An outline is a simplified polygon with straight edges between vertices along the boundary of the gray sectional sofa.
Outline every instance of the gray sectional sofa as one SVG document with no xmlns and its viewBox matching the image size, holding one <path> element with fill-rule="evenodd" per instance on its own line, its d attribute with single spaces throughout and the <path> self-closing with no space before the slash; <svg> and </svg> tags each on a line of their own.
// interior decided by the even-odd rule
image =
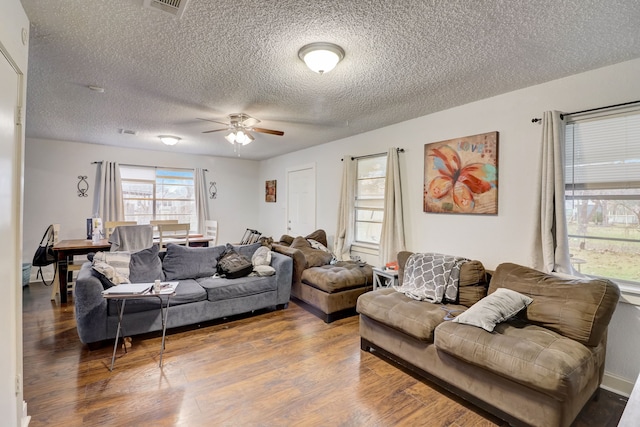
<svg viewBox="0 0 640 427">
<path fill-rule="evenodd" d="M 522 266 L 507 263 L 499 265 L 491 278 L 486 298 L 477 291 L 487 291 L 481 264 L 474 262 L 462 266 L 459 300 L 456 304 L 438 304 L 414 300 L 393 289 L 387 288 L 363 294 L 358 300 L 357 308 L 360 315 L 361 348 L 388 358 L 504 419 L 512 425 L 568 427 L 601 384 L 604 370 L 607 328 L 619 297 L 618 287 L 608 280 L 567 278 L 547 274 Z M 532 300 L 525 308 L 512 310 L 509 314 L 518 313 L 511 320 L 499 322 L 506 317 L 495 319 L 498 323 L 492 331 L 460 322 L 459 318 L 480 304 L 485 310 L 475 310 L 474 316 L 465 316 L 467 321 L 479 314 L 485 316 L 487 307 L 498 312 L 499 305 L 487 304 L 494 294 L 503 293 L 517 292 Z M 397 258 L 403 265 L 408 256 L 405 252 Z"/>
<path fill-rule="evenodd" d="M 267 308 L 286 308 L 290 297 L 292 274 L 292 259 L 271 251 L 271 265 L 275 270 L 275 274 L 270 276 L 247 276 L 231 280 L 215 276 L 217 260 L 225 250 L 224 245 L 207 248 L 193 248 L 176 245 L 169 245 L 166 252 L 159 255 L 157 246 L 131 255 L 131 282 L 152 282 L 156 279 L 179 282 L 175 296 L 171 297 L 168 315 L 167 328 L 184 326 Z M 115 337 L 118 321 L 118 302 L 114 300 L 107 301 L 101 294 L 104 289 L 112 285 L 104 276 L 93 269 L 90 261 L 82 266 L 76 282 L 74 300 L 78 335 L 84 344 L 95 344 Z M 124 336 L 130 336 L 163 329 L 158 299 L 153 298 L 127 300 L 123 322 Z M 234 246 L 235 250 L 251 259 L 254 252 L 262 245 Z"/>
</svg>

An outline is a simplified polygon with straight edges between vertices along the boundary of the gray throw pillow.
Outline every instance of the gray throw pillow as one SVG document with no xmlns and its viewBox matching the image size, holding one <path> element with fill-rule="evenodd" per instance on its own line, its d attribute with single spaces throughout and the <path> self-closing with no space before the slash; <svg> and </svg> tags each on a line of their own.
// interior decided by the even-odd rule
<svg viewBox="0 0 640 427">
<path fill-rule="evenodd" d="M 225 246 L 205 247 L 187 247 L 180 245 L 172 244 L 168 244 L 166 253 L 163 262 L 163 268 L 165 275 L 165 281 L 173 280 L 192 279 L 213 276 L 217 271 L 217 260 L 225 250 Z"/>
<path fill-rule="evenodd" d="M 507 288 L 499 288 L 495 292 L 480 300 L 454 319 L 453 322 L 461 323 L 479 327 L 491 333 L 497 324 L 509 319 L 534 301 L 529 297 Z"/>
<path fill-rule="evenodd" d="M 129 278 L 132 283 L 150 283 L 155 281 L 153 280 L 165 280 L 162 262 L 159 256 L 159 246 L 156 244 L 151 247 L 131 254 L 130 265 L 130 274 Z"/>
</svg>

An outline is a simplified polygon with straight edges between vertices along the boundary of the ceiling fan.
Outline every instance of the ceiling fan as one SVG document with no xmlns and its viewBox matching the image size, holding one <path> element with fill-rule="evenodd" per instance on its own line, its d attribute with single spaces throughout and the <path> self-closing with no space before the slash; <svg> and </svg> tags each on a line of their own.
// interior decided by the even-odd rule
<svg viewBox="0 0 640 427">
<path fill-rule="evenodd" d="M 202 133 L 209 133 L 223 131 L 230 131 L 225 137 L 230 143 L 234 144 L 246 145 L 252 142 L 254 139 L 250 132 L 256 132 L 280 136 L 284 135 L 284 132 L 276 130 L 254 127 L 261 121 L 244 113 L 235 113 L 227 115 L 229 122 L 223 122 L 215 120 L 198 118 L 198 119 L 228 126 L 226 128 L 216 129 L 205 131 Z"/>
</svg>

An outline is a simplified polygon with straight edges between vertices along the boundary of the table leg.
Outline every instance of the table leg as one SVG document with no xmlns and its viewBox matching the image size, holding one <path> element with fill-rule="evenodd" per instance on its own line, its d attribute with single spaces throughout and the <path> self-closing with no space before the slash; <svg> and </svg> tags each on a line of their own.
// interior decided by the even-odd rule
<svg viewBox="0 0 640 427">
<path fill-rule="evenodd" d="M 119 318 L 115 340 L 114 347 L 111 364 L 110 371 L 114 371 L 113 370 L 115 359 L 118 343 L 121 327 L 122 317 L 123 319 L 123 313 L 126 301 L 126 299 L 122 299 L 124 300 L 121 300 L 122 304 L 120 308 L 119 314 Z M 126 343 L 125 345 L 125 351 L 126 349 Z"/>
<path fill-rule="evenodd" d="M 162 300 L 160 296 L 158 297 L 161 299 L 162 323 L 162 340 L 160 356 L 159 361 L 159 367 L 162 367 L 162 363 L 163 353 L 165 346 L 165 339 L 167 322 L 168 312 L 169 307 L 170 295 L 168 295 L 166 308 L 163 308 L 162 304 Z"/>
<path fill-rule="evenodd" d="M 58 251 L 57 262 L 57 269 L 60 298 L 60 303 L 67 303 L 67 276 L 68 270 L 67 261 L 67 257 L 64 251 Z"/>
</svg>

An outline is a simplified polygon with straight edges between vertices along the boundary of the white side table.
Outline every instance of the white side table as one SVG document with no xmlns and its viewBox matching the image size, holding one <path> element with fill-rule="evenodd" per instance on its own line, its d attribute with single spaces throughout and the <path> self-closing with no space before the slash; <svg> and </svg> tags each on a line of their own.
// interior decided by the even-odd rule
<svg viewBox="0 0 640 427">
<path fill-rule="evenodd" d="M 398 286 L 398 270 L 387 270 L 383 268 L 377 267 L 373 267 L 373 290 L 383 287 Z"/>
</svg>

